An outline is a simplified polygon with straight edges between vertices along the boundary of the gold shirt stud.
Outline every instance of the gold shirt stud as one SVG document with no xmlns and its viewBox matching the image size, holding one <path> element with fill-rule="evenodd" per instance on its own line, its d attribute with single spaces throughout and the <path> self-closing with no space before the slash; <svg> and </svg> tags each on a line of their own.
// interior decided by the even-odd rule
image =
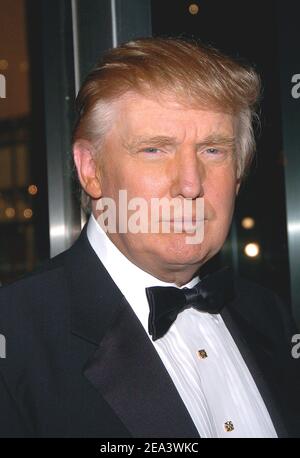
<svg viewBox="0 0 300 458">
<path fill-rule="evenodd" d="M 198 351 L 198 356 L 202 359 L 204 359 L 208 357 L 208 356 L 205 350 L 203 349 L 199 350 Z"/>
<path fill-rule="evenodd" d="M 225 431 L 228 432 L 232 432 L 234 430 L 234 426 L 232 422 L 233 421 L 226 421 L 224 424 Z"/>
</svg>

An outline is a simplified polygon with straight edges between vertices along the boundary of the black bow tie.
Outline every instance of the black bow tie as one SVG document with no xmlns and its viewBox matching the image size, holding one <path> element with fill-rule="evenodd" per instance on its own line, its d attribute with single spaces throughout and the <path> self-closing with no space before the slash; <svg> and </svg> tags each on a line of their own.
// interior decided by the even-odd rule
<svg viewBox="0 0 300 458">
<path fill-rule="evenodd" d="M 148 324 L 148 329 L 153 341 L 157 340 L 165 334 L 176 319 L 179 313 L 188 308 L 192 307 L 200 311 L 215 314 L 219 313 L 221 310 L 234 296 L 233 278 L 231 269 L 224 268 L 214 273 L 206 276 L 197 284 L 192 288 L 160 287 L 150 287 L 146 288 L 146 292 L 150 310 Z"/>
</svg>

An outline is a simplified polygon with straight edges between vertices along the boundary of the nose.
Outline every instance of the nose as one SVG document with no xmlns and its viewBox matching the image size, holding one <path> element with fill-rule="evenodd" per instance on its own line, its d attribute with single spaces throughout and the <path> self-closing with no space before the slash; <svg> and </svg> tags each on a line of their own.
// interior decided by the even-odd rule
<svg viewBox="0 0 300 458">
<path fill-rule="evenodd" d="M 205 171 L 203 165 L 197 156 L 196 152 L 192 149 L 185 148 L 178 151 L 175 158 L 174 158 L 172 174 L 171 195 L 172 198 L 180 196 L 184 198 L 195 199 L 203 196 L 204 192 L 203 187 L 203 183 L 205 176 Z"/>
</svg>

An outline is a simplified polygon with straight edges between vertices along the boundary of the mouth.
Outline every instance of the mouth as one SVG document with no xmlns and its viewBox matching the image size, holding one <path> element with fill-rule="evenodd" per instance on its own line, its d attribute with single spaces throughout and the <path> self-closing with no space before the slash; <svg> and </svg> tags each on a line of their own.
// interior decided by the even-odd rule
<svg viewBox="0 0 300 458">
<path fill-rule="evenodd" d="M 206 221 L 208 221 L 208 218 L 203 218 L 199 219 L 193 218 L 182 218 L 178 219 L 162 220 L 159 222 L 176 223 L 181 223 L 185 224 L 185 223 L 189 224 L 193 224 L 200 223 Z"/>
</svg>

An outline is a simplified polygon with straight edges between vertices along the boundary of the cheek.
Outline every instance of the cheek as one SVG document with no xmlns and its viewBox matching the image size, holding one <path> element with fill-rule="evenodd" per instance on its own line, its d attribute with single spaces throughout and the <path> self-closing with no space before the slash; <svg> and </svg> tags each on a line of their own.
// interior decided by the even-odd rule
<svg viewBox="0 0 300 458">
<path fill-rule="evenodd" d="M 117 173 L 119 178 L 118 180 L 120 184 L 122 181 L 123 189 L 127 189 L 129 197 L 142 197 L 148 201 L 152 198 L 159 197 L 163 197 L 167 195 L 168 187 L 168 182 L 161 170 L 155 170 L 151 167 L 147 168 L 147 166 L 139 167 L 138 164 L 134 164 L 130 167 L 127 167 L 122 170 L 122 174 Z"/>
<path fill-rule="evenodd" d="M 235 197 L 235 190 L 236 188 L 234 183 L 231 179 L 230 181 L 218 180 L 218 186 L 211 186 L 207 191 L 206 196 L 208 204 L 212 206 L 218 219 L 222 219 L 224 221 L 231 219 L 234 207 Z M 204 198 L 205 200 L 205 193 Z"/>
<path fill-rule="evenodd" d="M 117 161 L 112 157 L 110 161 L 104 164 L 102 172 L 102 190 L 104 195 L 109 196 L 117 196 L 119 190 L 129 189 L 130 183 L 135 181 L 134 174 L 128 172 L 126 165 L 120 161 Z"/>
</svg>

